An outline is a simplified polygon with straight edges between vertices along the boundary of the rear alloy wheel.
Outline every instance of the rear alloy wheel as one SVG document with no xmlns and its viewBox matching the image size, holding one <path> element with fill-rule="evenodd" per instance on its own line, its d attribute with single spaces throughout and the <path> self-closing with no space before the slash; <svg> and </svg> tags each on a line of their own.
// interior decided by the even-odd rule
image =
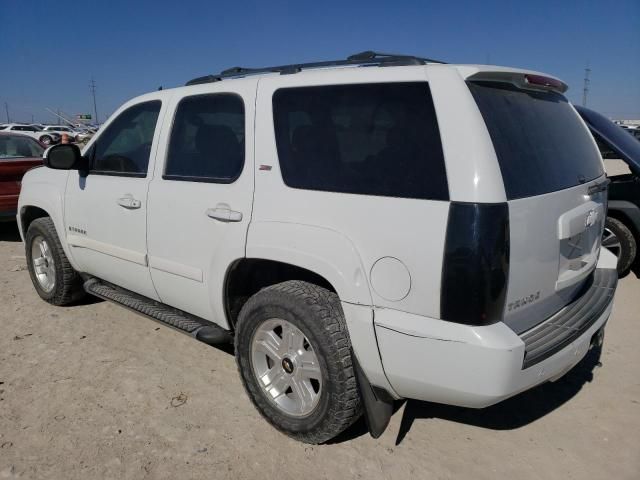
<svg viewBox="0 0 640 480">
<path fill-rule="evenodd" d="M 43 136 L 39 138 L 39 141 L 45 145 L 49 145 L 52 143 L 52 139 L 51 137 L 47 135 L 43 135 Z"/>
<path fill-rule="evenodd" d="M 361 414 L 362 408 L 351 355 L 351 345 L 339 299 L 336 294 L 316 285 L 300 281 L 288 281 L 262 289 L 251 297 L 242 308 L 236 327 L 235 340 L 236 361 L 246 391 L 259 412 L 276 428 L 294 439 L 313 444 L 326 442 L 348 428 Z"/>
<path fill-rule="evenodd" d="M 602 246 L 607 248 L 618 257 L 617 269 L 619 275 L 625 274 L 629 269 L 635 260 L 637 247 L 635 238 L 630 229 L 623 223 L 615 218 L 607 217 L 602 239 Z"/>
</svg>

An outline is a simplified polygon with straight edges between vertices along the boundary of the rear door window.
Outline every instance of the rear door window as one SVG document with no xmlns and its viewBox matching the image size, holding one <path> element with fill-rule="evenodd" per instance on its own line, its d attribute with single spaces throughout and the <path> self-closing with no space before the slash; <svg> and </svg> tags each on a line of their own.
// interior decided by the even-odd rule
<svg viewBox="0 0 640 480">
<path fill-rule="evenodd" d="M 508 83 L 488 82 L 469 82 L 469 86 L 486 124 L 497 155 L 508 200 L 539 195 L 572 187 L 599 177 L 604 173 L 601 158 L 588 130 L 563 95 L 553 92 L 524 91 Z"/>
<path fill-rule="evenodd" d="M 169 180 L 196 181 L 222 183 L 230 183 L 239 177 L 244 164 L 245 142 L 245 124 L 244 103 L 239 95 L 228 93 L 221 93 L 185 97 L 178 105 L 172 129 L 166 166 L 163 178 Z"/>
<path fill-rule="evenodd" d="M 364 84 L 277 89 L 273 97 L 273 106 L 277 148 L 283 180 L 289 187 L 305 189 L 371 195 L 438 200 L 448 200 L 448 188 L 439 130 L 429 87 L 427 82 L 405 82 L 401 83 Z"/>
</svg>

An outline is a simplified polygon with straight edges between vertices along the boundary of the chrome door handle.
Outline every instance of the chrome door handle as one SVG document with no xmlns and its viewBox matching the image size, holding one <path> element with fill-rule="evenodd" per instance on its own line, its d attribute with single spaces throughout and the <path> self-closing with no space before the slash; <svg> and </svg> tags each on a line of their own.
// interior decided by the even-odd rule
<svg viewBox="0 0 640 480">
<path fill-rule="evenodd" d="M 119 198 L 117 201 L 118 205 L 119 205 L 127 209 L 139 209 L 141 206 L 141 201 L 135 199 L 131 196 L 124 196 L 126 197 Z"/>
<path fill-rule="evenodd" d="M 213 208 L 207 209 L 206 214 L 208 217 L 224 222 L 239 222 L 242 220 L 243 216 L 241 212 L 235 211 L 225 207 L 217 207 Z"/>
</svg>

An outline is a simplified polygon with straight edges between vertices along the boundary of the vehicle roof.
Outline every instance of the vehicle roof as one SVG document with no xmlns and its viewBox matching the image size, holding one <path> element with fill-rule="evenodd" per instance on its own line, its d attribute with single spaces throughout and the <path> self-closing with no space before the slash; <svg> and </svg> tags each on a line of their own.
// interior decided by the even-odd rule
<svg viewBox="0 0 640 480">
<path fill-rule="evenodd" d="M 474 75 L 485 73 L 500 74 L 519 74 L 538 75 L 556 80 L 564 84 L 561 79 L 543 72 L 525 69 L 492 65 L 472 64 L 428 64 L 423 65 L 393 66 L 378 67 L 374 66 L 332 66 L 302 70 L 298 72 L 290 74 L 285 74 L 267 71 L 255 73 L 239 74 L 236 76 L 229 76 L 217 81 L 200 83 L 196 84 L 163 89 L 163 91 L 170 92 L 187 92 L 207 83 L 232 82 L 244 82 L 248 81 L 257 82 L 259 79 L 269 77 L 269 78 L 294 75 L 299 78 L 301 86 L 312 77 L 317 78 L 323 76 L 335 75 L 336 73 L 347 72 L 357 69 L 365 68 L 370 69 L 373 77 L 377 68 L 386 68 L 423 69 L 456 69 L 462 77 L 466 79 Z"/>
</svg>

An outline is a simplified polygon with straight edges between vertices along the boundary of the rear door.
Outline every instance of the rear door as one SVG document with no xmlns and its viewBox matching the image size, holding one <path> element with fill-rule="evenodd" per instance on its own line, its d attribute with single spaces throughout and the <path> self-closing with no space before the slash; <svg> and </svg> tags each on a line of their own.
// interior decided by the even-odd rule
<svg viewBox="0 0 640 480">
<path fill-rule="evenodd" d="M 152 284 L 148 266 L 147 245 L 147 193 L 153 170 L 153 161 L 159 138 L 159 121 L 163 112 L 163 101 L 150 95 L 144 100 L 125 107 L 104 129 L 84 154 L 90 158 L 91 164 L 89 175 L 83 176 L 79 171 L 71 171 L 68 178 L 65 199 L 65 228 L 72 255 L 82 271 L 93 275 L 150 298 L 158 298 Z"/>
<path fill-rule="evenodd" d="M 467 83 L 484 119 L 498 159 L 508 202 L 510 226 L 510 256 L 509 279 L 504 321 L 518 332 L 525 331 L 559 310 L 577 296 L 584 282 L 593 271 L 598 259 L 606 211 L 606 183 L 602 161 L 595 143 L 588 130 L 574 109 L 561 94 L 552 91 L 524 90 L 506 82 L 481 81 Z"/>
<path fill-rule="evenodd" d="M 223 285 L 227 268 L 237 259 L 244 257 L 247 228 L 250 220 L 253 195 L 253 126 L 256 80 L 221 82 L 190 89 L 188 95 L 175 96 L 165 122 L 167 140 L 160 147 L 155 175 L 150 187 L 148 229 L 149 260 L 153 281 L 162 302 L 211 321 L 224 324 Z"/>
</svg>

